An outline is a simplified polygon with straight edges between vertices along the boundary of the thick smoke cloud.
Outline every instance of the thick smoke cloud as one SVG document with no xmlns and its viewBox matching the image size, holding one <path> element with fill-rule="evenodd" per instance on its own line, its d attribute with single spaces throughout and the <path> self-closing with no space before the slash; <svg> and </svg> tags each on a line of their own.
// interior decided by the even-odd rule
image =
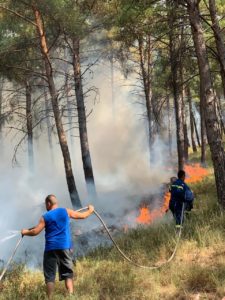
<svg viewBox="0 0 225 300">
<path fill-rule="evenodd" d="M 105 216 L 110 224 L 134 224 L 138 206 L 144 196 L 158 192 L 163 182 L 167 182 L 171 174 L 165 167 L 167 163 L 167 149 L 162 140 L 157 140 L 154 147 L 155 155 L 154 163 L 150 165 L 148 152 L 146 122 L 143 116 L 144 112 L 143 106 L 135 103 L 135 97 L 131 95 L 130 81 L 123 80 L 119 72 L 116 72 L 115 97 L 115 115 L 112 111 L 110 81 L 98 66 L 95 71 L 96 75 L 92 83 L 99 88 L 100 98 L 95 104 L 87 98 L 87 110 L 94 110 L 88 119 L 88 129 L 90 146 L 96 184 L 99 198 L 94 203 L 97 210 Z M 48 144 L 46 133 L 34 142 L 35 171 L 33 175 L 29 174 L 27 166 L 27 160 L 26 143 L 19 151 L 18 155 L 19 167 L 12 167 L 12 161 L 13 149 L 20 137 L 13 138 L 12 133 L 2 140 L 2 150 L 0 164 L 1 169 L 0 180 L 0 197 L 1 201 L 0 224 L 1 231 L 0 240 L 10 234 L 10 230 L 18 230 L 36 225 L 44 211 L 43 201 L 46 196 L 51 193 L 55 194 L 60 201 L 61 206 L 71 207 L 66 183 L 62 157 L 57 139 L 54 137 L 54 161 L 52 161 Z M 22 245 L 18 252 L 17 259 L 26 260 L 29 266 L 35 266 L 41 262 L 41 255 L 44 245 L 44 238 L 43 233 L 40 237 L 30 238 L 25 237 Z M 85 186 L 79 142 L 78 138 L 74 138 L 74 146 L 71 154 L 76 182 L 83 206 L 93 202 L 93 198 L 88 198 Z M 98 227 L 99 224 L 95 217 L 91 217 L 87 220 L 74 222 L 75 229 L 84 233 Z M 7 259 L 16 243 L 16 237 L 0 244 L 0 259 Z M 74 136 L 79 135 L 75 131 Z"/>
</svg>

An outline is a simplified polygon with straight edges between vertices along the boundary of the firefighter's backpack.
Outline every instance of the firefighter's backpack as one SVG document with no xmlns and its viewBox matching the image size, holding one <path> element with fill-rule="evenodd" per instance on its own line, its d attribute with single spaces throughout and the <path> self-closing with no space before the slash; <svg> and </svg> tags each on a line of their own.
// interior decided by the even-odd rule
<svg viewBox="0 0 225 300">
<path fill-rule="evenodd" d="M 188 202 L 193 202 L 194 200 L 194 195 L 190 188 L 188 187 L 186 187 L 185 197 L 185 201 Z"/>
</svg>

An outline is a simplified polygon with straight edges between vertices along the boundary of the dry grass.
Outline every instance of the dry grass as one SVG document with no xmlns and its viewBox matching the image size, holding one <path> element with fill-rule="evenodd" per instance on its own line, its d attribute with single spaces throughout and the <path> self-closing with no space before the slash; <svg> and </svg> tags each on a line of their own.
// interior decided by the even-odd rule
<svg viewBox="0 0 225 300">
<path fill-rule="evenodd" d="M 207 179 L 193 187 L 197 196 L 195 210 L 192 214 L 190 219 L 186 221 L 180 246 L 173 262 L 160 270 L 150 271 L 135 268 L 124 261 L 113 248 L 101 248 L 97 249 L 84 259 L 78 261 L 76 268 L 76 294 L 70 299 L 89 300 L 152 300 L 163 299 L 167 300 L 182 299 L 216 299 L 221 300 L 225 295 L 225 218 L 217 204 L 213 177 L 209 175 Z M 165 260 L 170 254 L 174 246 L 175 238 L 174 226 L 172 223 L 133 230 L 118 240 L 120 247 L 131 257 L 140 263 L 146 265 Z M 1 286 L 0 300 L 27 299 L 45 299 L 44 284 L 41 272 L 32 272 L 27 270 L 22 266 L 16 266 L 12 272 L 8 273 Z M 65 290 L 62 283 L 57 283 L 54 300 L 66 298 Z"/>
</svg>

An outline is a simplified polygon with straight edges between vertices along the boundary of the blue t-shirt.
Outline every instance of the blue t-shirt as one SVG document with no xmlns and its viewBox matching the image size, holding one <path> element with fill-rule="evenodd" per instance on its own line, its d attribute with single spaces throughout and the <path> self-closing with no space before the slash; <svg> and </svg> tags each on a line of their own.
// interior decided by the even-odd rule
<svg viewBox="0 0 225 300">
<path fill-rule="evenodd" d="M 45 251 L 57 250 L 61 250 L 70 249 L 71 244 L 70 229 L 70 225 L 69 223 L 70 219 L 68 215 L 67 210 L 64 208 L 56 208 L 45 213 L 43 216 L 45 223 Z"/>
</svg>

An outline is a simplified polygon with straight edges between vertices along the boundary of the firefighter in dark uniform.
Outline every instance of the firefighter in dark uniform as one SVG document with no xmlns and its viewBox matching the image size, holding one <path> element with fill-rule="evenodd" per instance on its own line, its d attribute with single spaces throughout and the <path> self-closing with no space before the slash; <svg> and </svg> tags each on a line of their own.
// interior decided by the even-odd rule
<svg viewBox="0 0 225 300">
<path fill-rule="evenodd" d="M 185 180 L 185 171 L 181 170 L 178 173 L 178 179 L 172 178 L 171 187 L 170 186 L 171 197 L 169 207 L 175 219 L 176 223 L 176 227 L 178 228 L 182 225 L 184 218 L 184 211 L 190 212 L 193 207 L 193 203 L 194 197 L 193 193 L 186 183 L 184 182 Z"/>
</svg>

